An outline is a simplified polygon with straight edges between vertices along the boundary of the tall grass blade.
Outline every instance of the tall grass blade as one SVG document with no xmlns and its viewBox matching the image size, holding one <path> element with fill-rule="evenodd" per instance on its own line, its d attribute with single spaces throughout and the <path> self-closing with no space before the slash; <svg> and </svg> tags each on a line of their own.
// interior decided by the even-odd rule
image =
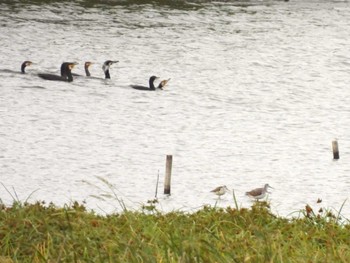
<svg viewBox="0 0 350 263">
<path fill-rule="evenodd" d="M 158 172 L 157 179 L 155 193 L 155 198 L 157 198 L 158 189 L 159 179 L 159 169 Z"/>
<path fill-rule="evenodd" d="M 7 192 L 12 198 L 14 201 L 15 199 L 15 198 L 12 194 L 3 183 L 1 183 L 4 188 Z"/>
<path fill-rule="evenodd" d="M 348 199 L 345 199 L 341 206 L 339 211 L 338 212 L 336 219 L 336 222 L 339 222 L 340 218 L 341 212 L 347 200 Z"/>
<path fill-rule="evenodd" d="M 233 194 L 233 198 L 235 205 L 236 209 L 238 210 L 239 209 L 237 201 L 235 194 L 234 189 L 232 190 Z"/>
</svg>

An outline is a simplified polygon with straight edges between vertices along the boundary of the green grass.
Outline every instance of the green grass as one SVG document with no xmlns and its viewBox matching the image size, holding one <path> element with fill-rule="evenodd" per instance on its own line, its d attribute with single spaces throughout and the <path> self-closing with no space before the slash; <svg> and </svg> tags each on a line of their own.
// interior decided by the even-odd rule
<svg viewBox="0 0 350 263">
<path fill-rule="evenodd" d="M 267 202 L 258 202 L 248 209 L 205 207 L 196 212 L 186 213 L 178 211 L 163 213 L 157 211 L 155 202 L 151 202 L 138 212 L 125 210 L 118 214 L 102 216 L 86 210 L 84 206 L 77 203 L 63 207 L 57 207 L 52 204 L 47 205 L 43 203 L 25 204 L 16 201 L 11 207 L 2 206 L 0 213 L 0 262 L 349 262 L 350 254 L 350 225 L 346 222 L 340 222 L 340 218 L 329 211 L 320 212 L 316 214 L 302 210 L 300 216 L 290 219 L 279 217 L 272 214 Z"/>
</svg>

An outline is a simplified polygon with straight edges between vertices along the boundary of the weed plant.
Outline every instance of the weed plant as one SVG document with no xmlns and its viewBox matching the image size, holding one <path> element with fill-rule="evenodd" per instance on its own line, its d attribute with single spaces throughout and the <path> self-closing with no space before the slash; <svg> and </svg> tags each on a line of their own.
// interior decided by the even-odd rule
<svg viewBox="0 0 350 263">
<path fill-rule="evenodd" d="M 289 219 L 276 216 L 270 212 L 269 204 L 265 202 L 256 202 L 249 208 L 220 208 L 206 206 L 196 212 L 188 213 L 177 211 L 162 214 L 156 207 L 156 199 L 147 204 L 139 211 L 130 211 L 126 209 L 121 213 L 102 216 L 86 210 L 83 205 L 76 203 L 62 207 L 38 202 L 33 204 L 16 202 L 11 206 L 1 206 L 0 215 L 0 262 L 350 262 L 350 227 L 347 221 L 341 221 L 338 216 L 329 211 L 319 211 L 316 215 L 310 206 L 301 211 L 300 215 Z"/>
</svg>

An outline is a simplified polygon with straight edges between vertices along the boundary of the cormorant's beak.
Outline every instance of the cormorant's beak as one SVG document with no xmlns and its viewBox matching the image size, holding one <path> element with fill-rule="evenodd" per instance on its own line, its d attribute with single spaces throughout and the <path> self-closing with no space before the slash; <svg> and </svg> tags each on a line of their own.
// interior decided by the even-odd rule
<svg viewBox="0 0 350 263">
<path fill-rule="evenodd" d="M 29 61 L 26 63 L 26 66 L 31 66 L 29 65 L 35 64 L 33 62 Z"/>
</svg>

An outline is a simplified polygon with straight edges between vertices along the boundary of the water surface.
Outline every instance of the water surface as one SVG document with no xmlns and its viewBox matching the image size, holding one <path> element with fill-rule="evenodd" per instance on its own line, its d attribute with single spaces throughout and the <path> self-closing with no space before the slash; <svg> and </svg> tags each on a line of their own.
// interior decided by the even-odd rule
<svg viewBox="0 0 350 263">
<path fill-rule="evenodd" d="M 275 188 L 269 196 L 273 210 L 282 215 L 287 215 L 304 207 L 306 203 L 316 207 L 316 199 L 322 198 L 321 206 L 339 209 L 348 196 L 350 145 L 349 47 L 350 5 L 349 1 L 244 1 L 208 3 L 200 2 L 151 2 L 147 3 L 108 1 L 68 2 L 34 1 L 28 4 L 17 2 L 0 4 L 1 59 L 0 82 L 0 164 L 1 182 L 21 199 L 40 200 L 62 204 L 75 200 L 86 201 L 87 206 L 98 211 L 112 212 L 121 207 L 115 200 L 102 201 L 92 197 L 111 191 L 99 178 L 109 182 L 119 199 L 131 208 L 139 208 L 141 204 L 154 197 L 158 172 L 160 177 L 159 193 L 161 210 L 168 211 L 174 209 L 192 211 L 206 204 L 225 206 L 233 204 L 232 195 L 227 195 L 218 201 L 209 191 L 223 183 L 235 191 L 239 205 L 246 207 L 252 202 L 243 194 L 252 188 L 268 183 Z M 59 73 L 60 64 L 65 61 L 77 61 L 76 73 L 83 74 L 83 61 L 94 61 L 91 71 L 93 75 L 102 79 L 76 78 L 72 83 L 44 81 L 35 75 L 39 72 Z M 146 84 L 152 74 L 171 80 L 165 91 L 143 92 L 131 89 L 129 84 Z M 162 196 L 166 154 L 173 154 L 172 195 L 168 198 Z M 103 80 L 102 64 L 107 59 L 120 61 L 111 68 L 111 80 Z M 28 74 L 9 73 L 3 69 L 18 71 L 23 60 L 30 60 L 36 63 L 27 69 Z M 340 161 L 332 160 L 331 141 L 338 137 L 340 148 Z M 11 202 L 13 197 L 3 188 L 0 198 L 5 202 Z M 345 203 L 343 213 L 350 217 L 349 204 Z"/>
</svg>

